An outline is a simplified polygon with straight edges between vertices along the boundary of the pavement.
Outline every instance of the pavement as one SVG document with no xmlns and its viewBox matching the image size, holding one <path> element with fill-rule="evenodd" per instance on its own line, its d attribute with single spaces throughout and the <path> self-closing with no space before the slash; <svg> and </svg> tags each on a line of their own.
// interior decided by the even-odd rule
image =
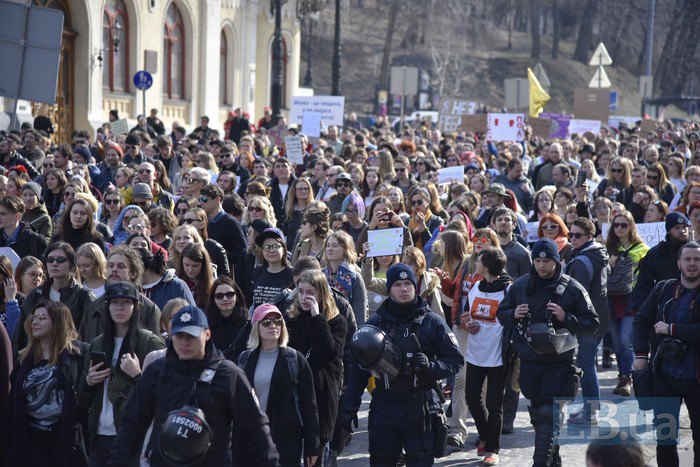
<svg viewBox="0 0 700 467">
<path fill-rule="evenodd" d="M 532 464 L 534 431 L 530 423 L 527 408 L 528 400 L 521 396 L 514 426 L 514 433 L 501 436 L 500 466 L 513 467 L 524 467 Z M 370 397 L 366 392 L 358 415 L 359 427 L 353 435 L 351 443 L 347 446 L 338 460 L 338 465 L 345 467 L 364 467 L 369 465 L 367 419 Z M 650 418 L 639 412 L 633 397 L 629 398 L 613 395 L 612 391 L 617 383 L 617 375 L 615 363 L 612 370 L 603 370 L 598 367 L 602 399 L 610 401 L 606 411 L 616 410 L 620 413 L 631 413 L 650 423 Z M 464 449 L 449 448 L 448 456 L 435 460 L 435 466 L 476 466 L 483 465 L 480 458 L 476 456 L 476 448 L 474 444 L 477 433 L 471 417 L 468 421 L 468 436 Z M 690 420 L 684 404 L 681 408 L 681 430 L 679 446 L 680 467 L 689 467 L 693 465 L 693 443 L 690 428 Z M 564 466 L 586 466 L 585 454 L 588 441 L 580 441 L 562 442 L 560 452 Z M 654 438 L 646 439 L 652 432 L 638 428 L 644 424 L 636 420 L 638 433 L 643 437 L 642 444 L 648 466 L 656 466 Z M 589 432 L 564 425 L 562 429 L 572 438 L 579 437 L 584 438 Z M 565 407 L 566 416 L 582 407 L 580 398 Z M 608 425 L 604 423 L 601 414 L 599 427 L 602 435 Z"/>
</svg>

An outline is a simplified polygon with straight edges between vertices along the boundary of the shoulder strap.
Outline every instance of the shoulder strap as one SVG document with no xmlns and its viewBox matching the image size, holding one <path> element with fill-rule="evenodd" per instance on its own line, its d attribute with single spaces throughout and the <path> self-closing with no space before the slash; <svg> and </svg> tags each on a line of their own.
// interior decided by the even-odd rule
<svg viewBox="0 0 700 467">
<path fill-rule="evenodd" d="M 243 370 L 245 371 L 245 367 L 249 358 L 252 353 L 253 349 L 248 349 L 241 353 L 238 359 L 237 365 Z"/>
<path fill-rule="evenodd" d="M 298 389 L 299 381 L 298 377 L 299 373 L 298 358 L 296 353 L 293 349 L 287 348 L 283 348 L 286 361 L 292 378 L 293 386 L 292 391 L 294 399 L 296 412 L 301 426 L 304 426 L 303 420 L 300 409 L 300 405 Z"/>
<path fill-rule="evenodd" d="M 621 252 L 619 256 L 628 255 L 630 251 L 636 247 L 641 243 L 639 242 L 635 242 L 637 243 L 634 243 L 628 248 L 622 252 Z"/>
<path fill-rule="evenodd" d="M 583 264 L 585 268 L 591 279 L 591 281 L 594 277 L 594 268 L 592 262 L 589 257 L 583 254 L 582 254 L 575 257 L 574 260 L 580 260 Z"/>
</svg>

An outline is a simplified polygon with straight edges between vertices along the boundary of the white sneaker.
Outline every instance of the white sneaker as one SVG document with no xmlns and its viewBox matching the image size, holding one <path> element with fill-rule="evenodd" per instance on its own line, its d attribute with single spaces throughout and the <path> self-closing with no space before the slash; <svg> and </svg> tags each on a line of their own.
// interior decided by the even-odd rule
<svg viewBox="0 0 700 467">
<path fill-rule="evenodd" d="M 498 464 L 499 460 L 499 455 L 496 453 L 486 453 L 486 454 L 483 460 L 484 464 L 485 465 L 489 465 L 489 466 Z"/>
</svg>

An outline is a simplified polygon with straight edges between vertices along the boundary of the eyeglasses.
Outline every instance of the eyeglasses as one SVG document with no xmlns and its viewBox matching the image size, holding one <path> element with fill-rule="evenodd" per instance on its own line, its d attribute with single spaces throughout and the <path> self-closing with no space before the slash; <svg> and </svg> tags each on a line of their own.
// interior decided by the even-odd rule
<svg viewBox="0 0 700 467">
<path fill-rule="evenodd" d="M 175 210 L 176 215 L 177 214 L 186 214 L 184 213 L 188 212 L 189 208 L 179 208 Z"/>
<path fill-rule="evenodd" d="M 221 154 L 222 159 L 223 158 L 226 158 L 233 157 L 233 154 L 229 153 L 224 153 L 226 154 Z"/>
<path fill-rule="evenodd" d="M 277 327 L 281 327 L 282 325 L 283 319 L 281 318 L 276 318 L 272 319 L 270 318 L 266 318 L 262 320 L 261 319 L 260 323 L 263 327 L 268 328 L 273 324 Z"/>
<path fill-rule="evenodd" d="M 137 148 L 139 146 L 133 145 L 125 145 L 125 148 L 128 150 Z"/>
<path fill-rule="evenodd" d="M 68 261 L 68 257 L 47 257 L 46 262 L 48 264 L 56 263 L 58 264 L 62 264 Z"/>
<path fill-rule="evenodd" d="M 46 276 L 43 273 L 39 272 L 24 272 L 23 275 L 27 275 L 31 277 L 33 279 L 42 279 Z"/>
<path fill-rule="evenodd" d="M 471 241 L 474 243 L 481 243 L 485 245 L 486 244 L 490 242 L 490 239 L 486 237 L 472 237 Z"/>
<path fill-rule="evenodd" d="M 395 168 L 395 171 L 398 172 L 406 172 L 406 168 Z"/>
<path fill-rule="evenodd" d="M 423 199 L 419 199 L 415 200 L 412 200 L 412 205 L 423 205 L 424 201 Z"/>
<path fill-rule="evenodd" d="M 263 251 L 268 252 L 272 251 L 276 251 L 282 248 L 282 245 L 278 243 L 274 244 L 268 245 L 266 245 L 262 247 Z"/>
<path fill-rule="evenodd" d="M 54 168 L 55 166 L 55 164 L 51 163 L 44 163 L 42 166 L 45 168 Z"/>
<path fill-rule="evenodd" d="M 153 172 L 149 169 L 139 169 L 138 172 L 140 174 L 150 174 Z"/>
<path fill-rule="evenodd" d="M 133 219 L 137 217 L 138 216 L 126 216 L 123 218 L 123 222 L 127 223 L 127 224 Z"/>
<path fill-rule="evenodd" d="M 650 180 L 655 181 L 659 179 L 659 176 L 647 175 L 647 179 Z"/>
<path fill-rule="evenodd" d="M 620 228 L 625 229 L 629 227 L 629 224 L 627 223 L 613 223 L 613 228 L 615 229 Z"/>
<path fill-rule="evenodd" d="M 556 224 L 544 224 L 546 225 L 542 225 L 542 229 L 545 230 L 555 230 L 559 228 L 560 227 Z"/>
<path fill-rule="evenodd" d="M 184 219 L 184 222 L 188 224 L 192 224 L 200 219 L 194 218 L 187 218 L 189 219 Z"/>
<path fill-rule="evenodd" d="M 256 206 L 249 206 L 248 209 L 249 212 L 256 212 L 258 213 L 263 212 L 263 208 Z"/>
<path fill-rule="evenodd" d="M 579 239 L 583 237 L 585 237 L 586 234 L 578 232 L 569 232 L 568 236 L 570 239 L 574 238 Z"/>
<path fill-rule="evenodd" d="M 423 162 L 418 162 L 417 161 L 416 166 L 423 166 L 426 164 Z"/>
<path fill-rule="evenodd" d="M 205 196 L 200 196 L 198 199 L 199 202 L 203 203 L 207 203 L 209 201 L 209 197 Z"/>
<path fill-rule="evenodd" d="M 350 187 L 351 185 L 350 183 L 346 182 L 337 182 L 335 185 L 336 188 L 345 187 Z"/>
<path fill-rule="evenodd" d="M 129 225 L 128 228 L 130 231 L 141 230 L 145 229 L 145 224 L 135 224 L 133 225 Z"/>
<path fill-rule="evenodd" d="M 64 199 L 66 197 L 74 197 L 75 195 L 75 193 L 65 192 L 63 194 Z"/>
<path fill-rule="evenodd" d="M 215 293 L 214 296 L 215 300 L 219 300 L 220 301 L 225 299 L 228 300 L 232 300 L 235 296 L 236 298 L 236 293 L 234 292 L 227 292 L 225 293 Z"/>
<path fill-rule="evenodd" d="M 105 199 L 104 202 L 105 205 L 118 205 L 120 201 L 119 199 Z"/>
<path fill-rule="evenodd" d="M 201 180 L 196 178 L 191 177 L 187 179 L 187 182 L 191 184 L 191 183 L 195 183 L 195 182 L 199 183 L 203 183 L 205 182 Z"/>
<path fill-rule="evenodd" d="M 622 173 L 625 171 L 621 168 L 612 168 L 611 171 L 613 173 Z"/>
</svg>

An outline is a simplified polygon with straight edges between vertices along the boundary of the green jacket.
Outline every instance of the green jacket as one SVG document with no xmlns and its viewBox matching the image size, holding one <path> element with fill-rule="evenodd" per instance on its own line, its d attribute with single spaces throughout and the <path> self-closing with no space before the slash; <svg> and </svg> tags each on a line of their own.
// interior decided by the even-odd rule
<svg viewBox="0 0 700 467">
<path fill-rule="evenodd" d="M 40 204 L 35 208 L 28 211 L 23 215 L 22 221 L 23 221 L 29 224 L 39 233 L 48 239 L 50 239 L 52 235 L 53 226 L 51 218 L 48 213 L 46 206 L 44 204 Z"/>
</svg>

